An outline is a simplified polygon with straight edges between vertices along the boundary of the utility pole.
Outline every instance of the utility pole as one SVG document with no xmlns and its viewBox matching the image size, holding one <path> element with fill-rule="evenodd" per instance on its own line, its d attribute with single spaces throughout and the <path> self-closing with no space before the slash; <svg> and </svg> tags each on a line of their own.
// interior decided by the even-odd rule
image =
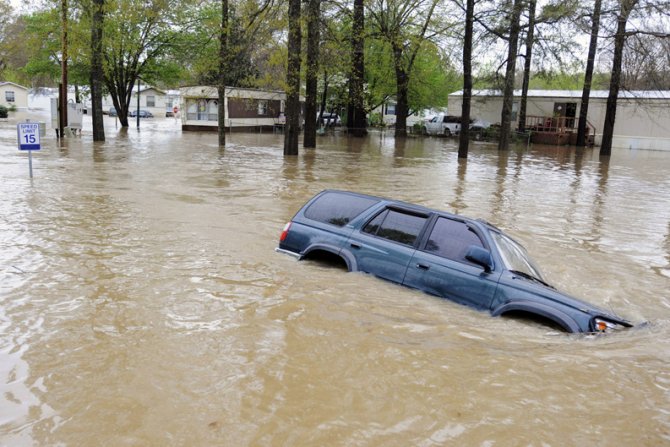
<svg viewBox="0 0 670 447">
<path fill-rule="evenodd" d="M 68 8 L 67 0 L 61 0 L 62 39 L 62 46 L 61 50 L 62 54 L 61 59 L 61 79 L 59 105 L 60 110 L 59 117 L 59 134 L 61 138 L 64 136 L 64 128 L 68 125 L 67 108 L 68 78 L 67 68 L 68 50 L 67 40 L 68 28 L 67 8 Z"/>
<path fill-rule="evenodd" d="M 141 81 L 139 77 L 138 78 L 138 83 L 137 102 L 137 113 L 136 118 L 137 126 L 138 130 L 140 127 L 140 89 Z"/>
</svg>

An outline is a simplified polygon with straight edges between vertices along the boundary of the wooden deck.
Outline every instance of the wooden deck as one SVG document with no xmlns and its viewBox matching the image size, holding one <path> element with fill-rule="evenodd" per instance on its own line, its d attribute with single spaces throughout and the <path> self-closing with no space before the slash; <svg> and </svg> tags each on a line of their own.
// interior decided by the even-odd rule
<svg viewBox="0 0 670 447">
<path fill-rule="evenodd" d="M 531 142 L 540 144 L 557 145 L 575 145 L 577 137 L 577 129 L 578 119 L 574 117 L 557 117 L 535 116 L 527 116 L 525 129 L 531 132 Z M 586 136 L 586 145 L 590 147 L 594 145 L 595 127 L 587 121 Z"/>
</svg>

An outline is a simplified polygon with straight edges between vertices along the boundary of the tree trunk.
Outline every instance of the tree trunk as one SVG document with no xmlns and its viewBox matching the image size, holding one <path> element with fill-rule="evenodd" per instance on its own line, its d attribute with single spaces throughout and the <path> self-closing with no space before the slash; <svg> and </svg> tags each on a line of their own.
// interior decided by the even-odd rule
<svg viewBox="0 0 670 447">
<path fill-rule="evenodd" d="M 469 143 L 469 127 L 471 103 L 472 91 L 472 50 L 473 32 L 474 12 L 475 0 L 467 0 L 466 5 L 466 21 L 463 51 L 463 75 L 464 79 L 463 88 L 463 97 L 461 115 L 461 128 L 459 142 L 458 158 L 466 159 L 468 155 Z"/>
<path fill-rule="evenodd" d="M 626 27 L 628 18 L 631 11 L 637 2 L 637 0 L 621 0 L 621 10 L 617 20 L 617 29 L 614 40 L 614 53 L 609 92 L 606 107 L 606 111 L 600 153 L 601 156 L 607 156 L 611 155 L 612 142 L 618 95 L 621 85 L 621 76 L 623 55 L 623 51 L 626 39 Z"/>
<path fill-rule="evenodd" d="M 93 7 L 91 37 L 91 48 L 92 52 L 91 63 L 91 91 L 92 119 L 93 141 L 105 141 L 102 105 L 102 88 L 104 76 L 103 67 L 102 48 L 104 10 L 104 0 L 93 0 Z"/>
<path fill-rule="evenodd" d="M 401 47 L 395 45 L 393 50 L 396 79 L 396 115 L 395 131 L 394 133 L 395 137 L 406 137 L 407 133 L 406 125 L 408 110 L 408 86 L 409 80 L 406 72 L 403 66 L 403 51 Z"/>
<path fill-rule="evenodd" d="M 128 102 L 126 99 L 127 94 L 125 90 L 117 89 L 114 83 L 106 82 L 109 91 L 111 96 L 112 100 L 114 106 L 117 111 L 117 116 L 122 127 L 128 127 Z M 131 93 L 133 88 L 131 85 L 130 89 Z M 119 100 L 123 99 L 123 103 Z"/>
<path fill-rule="evenodd" d="M 511 13 L 509 43 L 504 90 L 503 95 L 503 104 L 501 116 L 501 122 L 500 137 L 498 150 L 508 150 L 511 133 L 511 119 L 512 113 L 515 75 L 516 61 L 518 50 L 518 41 L 520 30 L 520 17 L 523 4 L 523 0 L 514 0 L 513 8 Z"/>
<path fill-rule="evenodd" d="M 591 35 L 586 68 L 578 126 L 576 146 L 583 147 L 586 145 L 586 133 L 588 114 L 589 102 L 596 52 L 600 21 L 601 6 L 602 0 L 595 0 L 592 21 Z"/>
<path fill-rule="evenodd" d="M 317 82 L 319 63 L 319 48 L 320 34 L 319 30 L 320 22 L 320 0 L 309 0 L 308 4 L 307 23 L 307 43 L 306 92 L 305 115 L 305 123 L 303 141 L 304 148 L 316 148 L 317 107 Z"/>
<path fill-rule="evenodd" d="M 528 29 L 526 37 L 526 51 L 524 63 L 524 68 L 522 88 L 522 94 L 519 109 L 519 113 L 518 128 L 519 132 L 525 132 L 527 100 L 532 59 L 532 49 L 534 42 L 535 14 L 536 12 L 536 0 L 530 0 L 529 5 L 529 16 Z"/>
<path fill-rule="evenodd" d="M 298 155 L 298 146 L 300 126 L 300 103 L 299 99 L 300 87 L 300 72 L 301 32 L 301 0 L 289 0 L 288 64 L 287 71 L 287 91 L 286 114 L 287 115 L 284 148 L 284 155 Z"/>
<path fill-rule="evenodd" d="M 225 83 L 226 79 L 226 74 L 229 70 L 228 63 L 230 59 L 229 54 L 228 42 L 229 26 L 229 7 L 228 0 L 221 0 L 221 25 L 219 39 L 219 68 L 217 88 L 218 92 L 217 114 L 218 116 L 218 142 L 220 147 L 225 147 L 226 141 L 225 131 L 226 117 L 225 97 L 226 89 Z"/>
<path fill-rule="evenodd" d="M 327 71 L 324 71 L 323 76 L 323 89 L 320 103 L 319 108 L 319 112 L 317 121 L 320 126 L 323 122 L 323 114 L 325 110 L 327 101 L 329 85 L 329 76 Z"/>
<path fill-rule="evenodd" d="M 107 60 L 107 69 L 104 74 L 104 82 L 108 90 L 118 114 L 119 121 L 122 127 L 128 127 L 128 113 L 135 83 L 135 79 L 138 79 L 137 67 L 124 67 L 123 64 L 117 61 L 112 58 Z"/>
<path fill-rule="evenodd" d="M 367 133 L 367 124 L 364 97 L 364 46 L 365 42 L 364 31 L 364 0 L 354 0 L 354 12 L 352 28 L 352 69 L 349 84 L 349 101 L 347 113 L 347 126 L 351 134 L 355 136 L 365 136 Z"/>
</svg>

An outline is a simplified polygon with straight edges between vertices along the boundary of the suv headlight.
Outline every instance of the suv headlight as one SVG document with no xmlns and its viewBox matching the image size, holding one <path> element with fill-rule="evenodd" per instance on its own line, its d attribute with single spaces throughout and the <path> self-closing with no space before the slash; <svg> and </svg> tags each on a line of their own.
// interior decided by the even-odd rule
<svg viewBox="0 0 670 447">
<path fill-rule="evenodd" d="M 604 333 L 609 332 L 618 331 L 626 328 L 626 326 L 601 318 L 596 317 L 593 321 L 593 326 L 594 332 Z"/>
</svg>

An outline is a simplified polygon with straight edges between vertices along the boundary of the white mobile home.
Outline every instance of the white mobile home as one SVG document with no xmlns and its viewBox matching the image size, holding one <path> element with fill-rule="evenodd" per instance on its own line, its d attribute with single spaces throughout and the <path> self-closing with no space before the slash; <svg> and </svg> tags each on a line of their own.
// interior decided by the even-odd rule
<svg viewBox="0 0 670 447">
<path fill-rule="evenodd" d="M 670 91 L 632 91 L 619 93 L 614 132 L 613 147 L 631 149 L 670 150 Z M 564 125 L 572 126 L 575 132 L 580 111 L 582 90 L 530 90 L 528 94 L 527 109 L 527 116 L 536 119 L 540 117 L 553 118 L 561 118 Z M 489 90 L 473 90 L 471 116 L 494 123 L 499 123 L 503 99 L 501 91 Z M 608 91 L 591 91 L 589 103 L 588 121 L 595 135 L 595 144 L 599 146 L 602 136 Z M 453 111 L 462 109 L 462 90 L 449 95 L 449 109 Z M 518 110 L 521 91 L 517 90 L 514 95 L 512 124 L 514 128 L 518 127 Z M 527 118 L 527 127 L 532 122 Z"/>
<path fill-rule="evenodd" d="M 177 104 L 178 100 L 174 98 L 174 94 L 169 94 L 161 90 L 154 87 L 147 87 L 140 90 L 139 95 L 140 102 L 139 107 L 140 110 L 146 110 L 152 113 L 156 117 L 163 117 L 168 116 L 167 112 L 172 110 L 173 102 Z M 108 95 L 103 97 L 103 103 L 102 105 L 104 113 L 109 113 L 110 109 L 114 106 L 111 96 Z M 138 110 L 138 92 L 135 90 L 132 95 L 128 110 L 130 112 Z"/>
</svg>

